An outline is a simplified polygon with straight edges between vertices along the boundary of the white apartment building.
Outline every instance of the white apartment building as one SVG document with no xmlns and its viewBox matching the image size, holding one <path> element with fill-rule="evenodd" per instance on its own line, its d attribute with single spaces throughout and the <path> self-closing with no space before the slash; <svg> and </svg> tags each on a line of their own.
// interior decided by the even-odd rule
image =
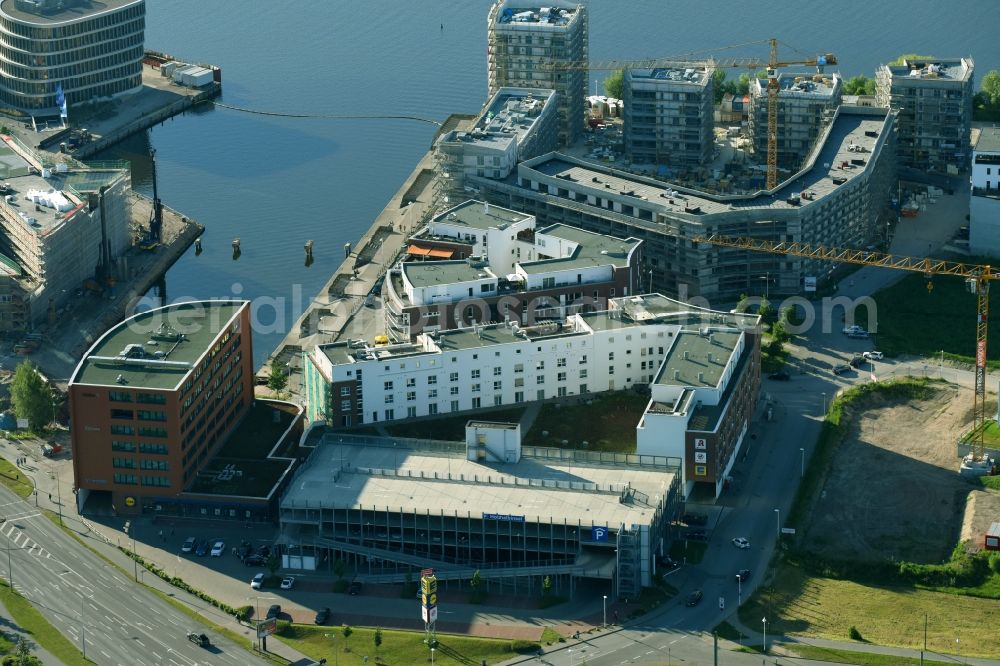
<svg viewBox="0 0 1000 666">
<path fill-rule="evenodd" d="M 1000 127 L 983 128 L 974 147 L 972 161 L 969 238 L 971 251 L 977 255 L 1000 256 Z"/>
<path fill-rule="evenodd" d="M 759 340 L 756 316 L 717 312 L 692 306 L 654 294 L 616 299 L 608 311 L 574 314 L 563 321 L 525 327 L 512 323 L 465 328 L 418 335 L 415 342 L 376 347 L 359 340 L 320 345 L 304 353 L 306 383 L 315 398 L 309 406 L 309 417 L 339 427 L 440 415 L 648 385 L 651 391 L 650 407 L 638 427 L 637 453 L 685 459 L 682 486 L 690 490 L 699 482 L 716 484 L 716 495 L 746 430 L 759 387 Z M 697 439 L 702 448 L 693 450 Z"/>
</svg>

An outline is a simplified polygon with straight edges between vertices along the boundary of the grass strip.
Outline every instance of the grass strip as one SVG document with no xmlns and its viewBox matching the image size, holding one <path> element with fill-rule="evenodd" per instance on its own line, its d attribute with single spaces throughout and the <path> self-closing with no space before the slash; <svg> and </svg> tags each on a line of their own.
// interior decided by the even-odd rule
<svg viewBox="0 0 1000 666">
<path fill-rule="evenodd" d="M 68 666 L 83 666 L 92 662 L 84 659 L 81 652 L 50 623 L 27 599 L 11 589 L 7 581 L 0 581 L 0 599 L 10 614 L 13 622 L 39 645 Z"/>
<path fill-rule="evenodd" d="M 34 490 L 34 486 L 32 481 L 21 470 L 4 458 L 0 458 L 0 482 L 19 496 L 24 499 L 30 496 Z"/>
</svg>

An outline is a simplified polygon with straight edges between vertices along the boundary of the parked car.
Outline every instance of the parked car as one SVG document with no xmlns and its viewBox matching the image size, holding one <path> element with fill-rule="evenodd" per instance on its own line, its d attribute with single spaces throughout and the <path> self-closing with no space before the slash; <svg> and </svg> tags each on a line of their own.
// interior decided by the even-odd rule
<svg viewBox="0 0 1000 666">
<path fill-rule="evenodd" d="M 256 573 L 252 579 L 250 585 L 251 588 L 257 590 L 261 589 L 264 581 L 265 575 L 264 573 Z"/>
<path fill-rule="evenodd" d="M 265 620 L 266 619 L 278 618 L 281 614 L 281 606 L 277 604 L 272 604 L 268 609 Z"/>
<path fill-rule="evenodd" d="M 697 540 L 702 541 L 707 540 L 707 534 L 705 530 L 689 530 L 684 534 L 684 538 L 688 540 Z"/>
<path fill-rule="evenodd" d="M 215 542 L 211 549 L 210 555 L 213 557 L 221 557 L 225 549 L 225 543 L 220 540 Z"/>
<path fill-rule="evenodd" d="M 317 625 L 321 625 L 326 623 L 329 619 L 331 612 L 330 608 L 325 607 L 318 611 L 315 618 L 314 623 Z"/>
<path fill-rule="evenodd" d="M 354 596 L 359 595 L 362 588 L 362 583 L 359 581 L 352 581 L 348 588 L 348 594 Z"/>
<path fill-rule="evenodd" d="M 293 588 L 295 580 L 293 577 L 286 577 L 282 579 L 280 585 L 280 589 L 285 590 L 289 590 Z"/>
<path fill-rule="evenodd" d="M 789 381 L 791 377 L 787 371 L 782 370 L 768 375 L 768 379 L 778 381 Z"/>
<path fill-rule="evenodd" d="M 849 362 L 850 367 L 859 368 L 865 364 L 866 359 L 860 355 L 855 355 Z"/>
<path fill-rule="evenodd" d="M 879 351 L 869 351 L 862 354 L 863 358 L 870 360 L 883 360 L 883 353 Z"/>
<path fill-rule="evenodd" d="M 692 526 L 702 526 L 707 524 L 708 518 L 707 514 L 691 513 L 684 513 L 681 520 L 687 525 Z"/>
<path fill-rule="evenodd" d="M 194 632 L 188 632 L 187 635 L 188 640 L 195 644 L 205 648 L 210 647 L 211 643 L 209 638 L 206 634 L 202 633 Z"/>
<path fill-rule="evenodd" d="M 680 563 L 676 561 L 669 557 L 663 557 L 659 559 L 659 563 L 662 568 L 668 571 L 671 571 L 675 569 L 680 567 Z"/>
<path fill-rule="evenodd" d="M 190 553 L 194 551 L 197 544 L 197 540 L 193 537 L 188 537 L 184 542 L 181 548 L 181 553 Z"/>
<path fill-rule="evenodd" d="M 250 555 L 243 559 L 244 564 L 248 567 L 255 566 L 262 566 L 266 564 L 266 559 L 258 555 Z"/>
<path fill-rule="evenodd" d="M 204 556 L 208 553 L 209 547 L 208 541 L 200 540 L 195 547 L 195 554 L 198 556 Z"/>
<path fill-rule="evenodd" d="M 732 540 L 733 545 L 741 549 L 749 549 L 751 546 L 750 542 L 747 538 L 743 537 L 737 537 Z"/>
<path fill-rule="evenodd" d="M 700 590 L 695 590 L 688 595 L 686 602 L 686 607 L 693 607 L 699 604 L 703 597 L 703 592 Z"/>
<path fill-rule="evenodd" d="M 257 554 L 262 557 L 267 558 L 270 554 L 270 548 L 266 545 L 261 545 L 257 550 Z"/>
<path fill-rule="evenodd" d="M 735 576 L 737 581 L 741 583 L 746 582 L 749 578 L 751 574 L 751 570 L 747 569 L 741 569 Z"/>
<path fill-rule="evenodd" d="M 833 374 L 838 375 L 842 375 L 847 373 L 851 371 L 851 366 L 847 364 L 839 364 L 834 366 L 832 370 Z"/>
</svg>

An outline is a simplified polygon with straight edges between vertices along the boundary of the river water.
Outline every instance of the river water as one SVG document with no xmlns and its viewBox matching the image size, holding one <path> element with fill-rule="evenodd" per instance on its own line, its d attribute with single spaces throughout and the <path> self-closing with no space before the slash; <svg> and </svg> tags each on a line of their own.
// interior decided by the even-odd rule
<svg viewBox="0 0 1000 666">
<path fill-rule="evenodd" d="M 255 363 L 262 362 L 343 258 L 343 243 L 357 241 L 428 148 L 436 127 L 415 121 L 294 119 L 251 115 L 213 106 L 172 119 L 100 156 L 132 160 L 135 188 L 151 193 L 148 148 L 156 147 L 160 196 L 166 204 L 206 225 L 201 256 L 189 250 L 166 275 L 167 300 L 235 296 L 253 298 L 258 307 L 254 344 Z M 404 2 L 393 0 L 291 0 L 283 3 L 228 0 L 151 0 L 147 5 L 146 46 L 186 60 L 217 64 L 223 69 L 224 103 L 263 110 L 313 114 L 415 115 L 441 121 L 453 112 L 475 113 L 486 94 L 486 19 L 490 0 Z M 591 60 L 626 59 L 696 52 L 703 56 L 767 58 L 766 37 L 780 39 L 779 57 L 795 60 L 829 52 L 837 54 L 843 76 L 872 75 L 877 65 L 905 53 L 975 57 L 977 83 L 989 69 L 1000 69 L 1000 41 L 996 36 L 996 0 L 912 1 L 895 0 L 806 3 L 786 0 L 752 3 L 721 0 L 709 3 L 682 0 L 589 1 Z M 305 268 L 303 244 L 313 239 L 315 264 Z M 243 255 L 235 262 L 231 257 L 231 240 L 240 237 Z"/>
</svg>

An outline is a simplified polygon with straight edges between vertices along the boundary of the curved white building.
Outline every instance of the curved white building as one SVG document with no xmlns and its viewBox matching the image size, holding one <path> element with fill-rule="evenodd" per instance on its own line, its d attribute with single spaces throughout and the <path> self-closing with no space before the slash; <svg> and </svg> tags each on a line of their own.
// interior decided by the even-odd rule
<svg viewBox="0 0 1000 666">
<path fill-rule="evenodd" d="M 60 112 L 56 97 L 57 84 L 61 86 L 68 105 L 98 98 L 108 98 L 135 91 L 141 87 L 144 46 L 145 0 L 0 0 L 0 107 L 39 114 Z"/>
</svg>

